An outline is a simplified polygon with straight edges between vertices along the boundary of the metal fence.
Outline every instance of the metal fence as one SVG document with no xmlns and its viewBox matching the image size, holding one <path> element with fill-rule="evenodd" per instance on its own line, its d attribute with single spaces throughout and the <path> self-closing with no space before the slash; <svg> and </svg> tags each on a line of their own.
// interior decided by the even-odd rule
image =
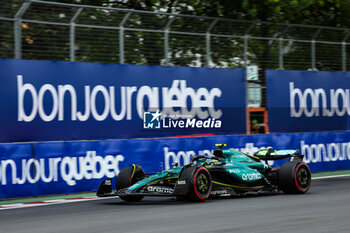
<svg viewBox="0 0 350 233">
<path fill-rule="evenodd" d="M 350 54 L 349 29 L 315 26 L 237 20 L 231 19 L 176 14 L 160 12 L 151 12 L 127 9 L 91 6 L 34 0 L 0 0 L 0 57 L 4 58 L 58 60 L 115 63 L 186 66 L 207 67 L 245 67 L 249 65 L 257 65 L 260 69 L 260 80 L 256 81 L 247 88 L 261 88 L 262 102 L 259 106 L 265 106 L 265 87 L 264 73 L 265 69 L 331 70 L 349 70 L 350 63 L 347 54 Z"/>
<path fill-rule="evenodd" d="M 260 68 L 287 69 L 349 70 L 349 64 L 347 55 L 350 47 L 348 41 L 350 29 L 300 25 L 282 24 L 254 21 L 247 21 L 219 18 L 175 14 L 159 12 L 149 12 L 126 9 L 77 5 L 31 0 L 26 1 L 14 0 L 0 0 L 0 57 L 13 58 L 100 62 L 115 63 L 195 66 L 202 67 L 244 67 L 250 64 L 257 64 Z"/>
</svg>

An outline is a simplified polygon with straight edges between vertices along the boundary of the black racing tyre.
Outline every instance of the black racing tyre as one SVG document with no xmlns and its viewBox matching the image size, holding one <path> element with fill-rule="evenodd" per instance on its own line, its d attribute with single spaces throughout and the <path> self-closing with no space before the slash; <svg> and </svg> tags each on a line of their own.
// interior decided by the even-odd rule
<svg viewBox="0 0 350 233">
<path fill-rule="evenodd" d="M 187 198 L 192 201 L 204 201 L 210 196 L 212 188 L 212 181 L 211 176 L 209 172 L 206 168 L 202 167 L 196 167 L 191 166 L 189 167 L 185 167 L 181 173 L 180 178 L 185 178 L 187 182 L 188 188 L 188 193 Z"/>
<path fill-rule="evenodd" d="M 284 193 L 291 194 L 299 194 L 306 193 L 309 189 L 311 185 L 311 173 L 309 168 L 308 165 L 302 162 L 298 161 L 295 161 L 291 162 L 286 162 L 280 167 L 279 172 L 279 187 Z"/>
<path fill-rule="evenodd" d="M 117 177 L 116 185 L 116 189 L 118 190 L 126 188 L 134 184 L 140 180 L 144 177 L 145 173 L 141 167 L 141 166 L 133 164 L 133 166 L 126 167 L 122 169 L 119 173 Z M 144 196 L 140 195 L 136 195 L 138 196 L 120 196 L 121 199 L 125 201 L 132 202 L 136 202 L 142 200 Z"/>
</svg>

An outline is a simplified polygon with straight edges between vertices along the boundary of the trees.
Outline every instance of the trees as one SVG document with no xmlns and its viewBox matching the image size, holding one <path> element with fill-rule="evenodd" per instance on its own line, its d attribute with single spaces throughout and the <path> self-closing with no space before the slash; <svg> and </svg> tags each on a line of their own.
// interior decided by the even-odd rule
<svg viewBox="0 0 350 233">
<path fill-rule="evenodd" d="M 284 23 L 314 25 L 338 27 L 348 27 L 350 19 L 347 15 L 350 9 L 350 2 L 345 0 L 293 0 L 289 1 L 275 0 L 266 0 L 260 1 L 246 0 L 121 0 L 55 0 L 59 2 L 81 4 L 173 13 L 217 17 L 254 21 L 257 23 L 247 22 L 218 22 L 210 33 L 242 36 L 246 34 L 260 38 L 285 38 L 289 40 L 283 42 L 285 61 L 285 68 L 294 69 L 305 69 L 310 68 L 310 44 L 293 42 L 293 40 L 310 40 L 315 39 L 340 42 L 347 36 L 342 32 L 326 29 L 321 30 L 291 26 L 287 27 L 275 23 Z M 56 25 L 44 24 L 26 23 L 22 25 L 23 31 L 23 47 L 24 57 L 30 59 L 44 59 L 69 60 L 69 27 Z M 76 57 L 77 61 L 108 62 L 119 62 L 119 30 L 76 27 Z M 125 63 L 150 64 L 155 65 L 164 63 L 164 33 L 155 32 L 125 31 Z M 188 65 L 205 66 L 205 36 L 197 36 L 169 34 L 170 62 L 174 65 Z M 210 41 L 211 49 L 212 65 L 220 67 L 231 67 L 244 66 L 243 38 L 225 38 L 212 36 Z M 264 68 L 278 68 L 279 48 L 278 40 L 249 38 L 248 60 Z M 31 19 L 68 23 L 77 10 L 63 7 L 55 7 L 37 4 L 33 4 L 24 16 Z M 126 14 L 112 11 L 85 9 L 75 23 L 111 26 L 118 26 Z M 132 14 L 124 25 L 131 28 L 145 28 L 151 30 L 163 30 L 170 18 L 168 16 L 141 14 Z M 336 46 L 330 50 L 322 44 L 316 44 L 316 51 L 319 61 L 317 65 L 319 69 L 340 69 L 340 46 Z M 187 31 L 205 33 L 212 21 L 177 17 L 170 26 L 172 31 Z M 5 57 L 9 56 L 13 28 L 11 23 L 6 22 L 1 24 L 0 28 L 1 32 L 0 41 L 1 45 L 0 56 Z M 1 3 L 7 6 L 7 10 L 12 11 L 12 18 L 21 1 L 6 0 Z M 0 16 L 5 16 L 0 10 Z"/>
</svg>

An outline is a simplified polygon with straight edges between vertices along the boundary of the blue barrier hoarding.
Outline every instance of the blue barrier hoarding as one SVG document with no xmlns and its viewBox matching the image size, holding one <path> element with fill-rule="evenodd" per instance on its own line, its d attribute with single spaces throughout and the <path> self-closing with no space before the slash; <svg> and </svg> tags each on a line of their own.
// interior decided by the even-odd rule
<svg viewBox="0 0 350 233">
<path fill-rule="evenodd" d="M 350 111 L 350 72 L 309 71 L 296 71 L 266 70 L 267 99 L 267 103 L 269 118 L 269 126 L 270 132 L 308 132 L 325 131 L 346 130 L 350 129 L 349 121 Z"/>
<path fill-rule="evenodd" d="M 0 142 L 9 142 L 102 139 L 130 138 L 199 133 L 214 131 L 218 134 L 241 133 L 246 133 L 245 114 L 245 69 L 227 69 L 131 65 L 67 62 L 18 60 L 6 59 L 0 59 L 0 91 L 1 95 L 0 106 L 3 114 L 0 115 Z M 165 116 L 171 116 L 174 121 L 167 121 L 164 130 L 143 130 L 143 112 L 159 110 Z M 188 127 L 174 127 L 173 131 L 169 127 L 177 118 L 189 116 L 202 121 L 198 126 L 196 121 L 189 121 Z"/>
<path fill-rule="evenodd" d="M 350 132 L 326 132 L 322 133 L 304 133 L 236 136 L 223 136 L 179 138 L 117 140 L 70 142 L 50 142 L 19 144 L 0 144 L 0 198 L 7 198 L 54 194 L 95 191 L 102 180 L 108 178 L 112 178 L 115 186 L 115 178 L 121 169 L 134 163 L 142 165 L 146 172 L 154 172 L 170 168 L 173 162 L 177 162 L 181 165 L 187 164 L 194 155 L 211 155 L 215 143 L 226 143 L 230 147 L 252 154 L 260 149 L 271 147 L 278 149 L 299 149 L 305 155 L 304 160 L 309 165 L 312 172 L 317 172 L 350 169 Z M 284 161 L 271 161 L 272 166 L 280 166 Z"/>
</svg>

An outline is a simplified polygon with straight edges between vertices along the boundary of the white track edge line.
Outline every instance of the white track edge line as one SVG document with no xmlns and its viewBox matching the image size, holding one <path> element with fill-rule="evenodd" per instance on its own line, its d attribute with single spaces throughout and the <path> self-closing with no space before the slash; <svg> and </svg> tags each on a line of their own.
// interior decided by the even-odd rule
<svg viewBox="0 0 350 233">
<path fill-rule="evenodd" d="M 345 177 L 349 177 L 350 175 L 350 174 L 346 174 L 342 175 L 339 175 L 325 176 L 312 178 L 312 180 L 316 180 L 325 179 L 332 178 Z"/>
<path fill-rule="evenodd" d="M 83 199 L 69 200 L 61 199 L 55 200 L 56 201 L 58 202 L 50 203 L 31 204 L 20 203 L 4 205 L 0 205 L 0 206 L 4 208 L 0 208 L 0 211 L 3 210 L 17 209 L 22 208 L 35 207 L 52 205 L 61 204 L 72 203 L 77 202 L 92 201 L 106 199 L 119 198 L 115 196 L 111 197 L 101 197 L 93 199 Z M 9 206 L 9 208 L 6 208 L 6 206 Z M 46 201 L 49 202 L 50 200 L 48 200 Z M 14 206 L 15 207 L 10 207 L 10 206 Z M 52 200 L 50 201 L 55 201 L 53 200 Z M 17 205 L 19 206 L 16 206 Z"/>
</svg>

